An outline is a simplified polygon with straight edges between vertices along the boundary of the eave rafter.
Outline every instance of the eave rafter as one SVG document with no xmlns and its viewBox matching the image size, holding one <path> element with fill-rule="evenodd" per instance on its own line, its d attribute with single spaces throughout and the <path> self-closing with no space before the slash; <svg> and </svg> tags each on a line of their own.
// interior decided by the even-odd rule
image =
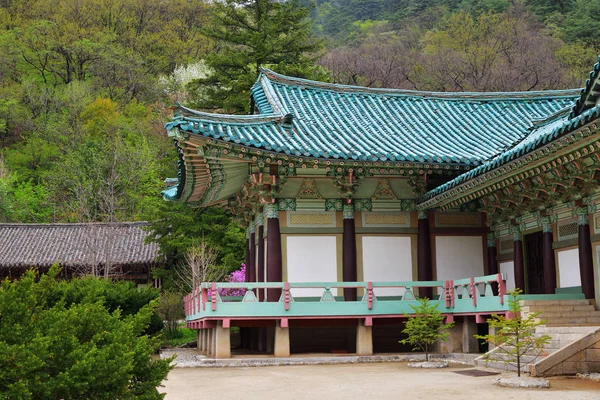
<svg viewBox="0 0 600 400">
<path fill-rule="evenodd" d="M 460 206 L 467 202 L 479 199 L 485 200 L 489 206 L 483 205 L 482 212 L 491 207 L 489 211 L 512 204 L 525 204 L 531 199 L 531 205 L 526 209 L 542 209 L 564 199 L 564 193 L 587 193 L 597 187 L 596 173 L 600 167 L 600 136 L 596 123 L 592 123 L 502 166 L 470 180 L 418 205 L 419 209 L 437 208 L 443 211 Z M 501 193 L 506 188 L 517 197 L 495 204 L 488 196 L 495 193 Z M 514 185 L 520 184 L 520 188 Z"/>
</svg>

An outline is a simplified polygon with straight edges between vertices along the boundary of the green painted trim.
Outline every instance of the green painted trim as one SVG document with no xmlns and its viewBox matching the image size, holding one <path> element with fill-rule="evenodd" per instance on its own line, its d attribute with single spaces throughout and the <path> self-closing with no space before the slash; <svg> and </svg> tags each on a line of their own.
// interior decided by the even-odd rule
<svg viewBox="0 0 600 400">
<path fill-rule="evenodd" d="M 582 286 L 576 286 L 572 287 L 556 288 L 555 291 L 556 294 L 582 294 Z"/>
<path fill-rule="evenodd" d="M 578 246 L 578 239 L 576 238 L 572 238 L 574 239 L 569 239 L 556 242 L 553 242 L 552 247 L 554 249 L 560 249 L 568 247 Z"/>
</svg>

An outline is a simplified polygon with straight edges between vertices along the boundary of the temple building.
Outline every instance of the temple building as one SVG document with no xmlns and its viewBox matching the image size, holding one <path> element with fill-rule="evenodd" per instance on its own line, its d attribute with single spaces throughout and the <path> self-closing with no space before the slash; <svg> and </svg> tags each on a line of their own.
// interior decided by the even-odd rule
<svg viewBox="0 0 600 400">
<path fill-rule="evenodd" d="M 343 86 L 288 77 L 263 68 L 251 92 L 251 115 L 217 115 L 177 106 L 174 119 L 165 126 L 179 153 L 179 178 L 163 197 L 198 207 L 225 206 L 247 227 L 247 273 L 249 282 L 284 283 L 289 286 L 266 285 L 253 291 L 258 303 L 310 300 L 349 302 L 365 301 L 366 293 L 381 300 L 407 297 L 407 293 L 434 298 L 442 295 L 443 288 L 423 287 L 412 289 L 406 284 L 385 286 L 384 282 L 442 282 L 501 274 L 508 289 L 518 287 L 531 296 L 575 293 L 600 305 L 600 221 L 598 173 L 600 169 L 600 91 L 599 64 L 595 65 L 584 89 L 501 93 L 447 93 Z M 349 325 L 373 326 L 371 346 L 384 348 L 389 330 L 374 331 L 377 325 L 393 324 L 390 314 L 366 317 L 348 312 L 331 317 L 301 315 L 282 322 L 281 315 L 273 314 L 279 328 L 291 328 L 288 339 L 298 352 L 319 350 L 316 326 L 341 327 L 336 340 L 349 343 L 346 350 L 359 352 L 360 345 L 340 322 L 357 317 Z M 219 318 L 219 326 L 265 327 L 265 319 L 231 315 Z M 379 282 L 373 292 L 363 286 L 320 287 L 309 282 Z"/>
</svg>

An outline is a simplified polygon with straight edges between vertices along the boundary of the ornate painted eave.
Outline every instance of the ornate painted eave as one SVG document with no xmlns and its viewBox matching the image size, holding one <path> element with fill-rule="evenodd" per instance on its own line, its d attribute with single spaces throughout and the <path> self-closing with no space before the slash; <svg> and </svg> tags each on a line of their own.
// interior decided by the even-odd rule
<svg viewBox="0 0 600 400">
<path fill-rule="evenodd" d="M 449 209 L 490 194 L 501 189 L 533 177 L 550 172 L 560 166 L 597 152 L 600 148 L 598 129 L 600 125 L 600 106 L 596 106 L 577 117 L 570 119 L 564 117 L 545 125 L 533 133 L 525 140 L 487 163 L 461 175 L 455 179 L 427 193 L 418 200 L 418 208 L 422 210 L 432 208 Z"/>
<path fill-rule="evenodd" d="M 524 140 L 531 129 L 549 124 L 547 120 L 571 106 L 575 98 L 575 91 L 524 92 L 510 93 L 443 93 L 363 88 L 322 83 L 283 76 L 264 69 L 252 89 L 253 115 L 226 115 L 201 112 L 177 105 L 174 119 L 166 125 L 170 137 L 174 138 L 179 154 L 179 184 L 163 192 L 165 199 L 204 205 L 223 204 L 238 192 L 249 177 L 251 166 L 259 169 L 276 162 L 280 167 L 325 169 L 328 174 L 344 173 L 351 168 L 361 168 L 371 175 L 422 176 L 469 171 L 517 142 Z"/>
</svg>

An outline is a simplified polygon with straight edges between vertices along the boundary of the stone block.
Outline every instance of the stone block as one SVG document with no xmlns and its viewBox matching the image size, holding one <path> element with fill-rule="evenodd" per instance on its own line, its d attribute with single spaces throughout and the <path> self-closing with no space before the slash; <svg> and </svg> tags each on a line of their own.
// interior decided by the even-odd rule
<svg viewBox="0 0 600 400">
<path fill-rule="evenodd" d="M 587 348 L 582 352 L 581 353 L 585 355 L 585 360 L 591 362 L 600 362 L 600 349 L 591 348 Z"/>
<path fill-rule="evenodd" d="M 373 349 L 372 326 L 363 326 L 360 320 L 357 327 L 356 336 L 356 354 L 362 356 L 373 355 Z"/>
<path fill-rule="evenodd" d="M 585 352 L 583 351 L 581 351 L 579 352 L 565 360 L 565 362 L 580 362 L 585 361 L 586 357 Z"/>
<path fill-rule="evenodd" d="M 290 357 L 290 345 L 289 328 L 282 328 L 276 325 L 274 335 L 275 333 L 274 342 L 274 357 Z"/>
<path fill-rule="evenodd" d="M 588 373 L 588 368 L 586 363 L 582 362 L 563 362 L 562 365 L 563 374 L 566 375 L 574 375 L 578 373 Z"/>
<path fill-rule="evenodd" d="M 215 348 L 214 353 L 216 358 L 231 358 L 230 329 L 228 328 L 223 328 L 223 322 L 219 320 L 214 332 L 215 336 Z"/>
</svg>

